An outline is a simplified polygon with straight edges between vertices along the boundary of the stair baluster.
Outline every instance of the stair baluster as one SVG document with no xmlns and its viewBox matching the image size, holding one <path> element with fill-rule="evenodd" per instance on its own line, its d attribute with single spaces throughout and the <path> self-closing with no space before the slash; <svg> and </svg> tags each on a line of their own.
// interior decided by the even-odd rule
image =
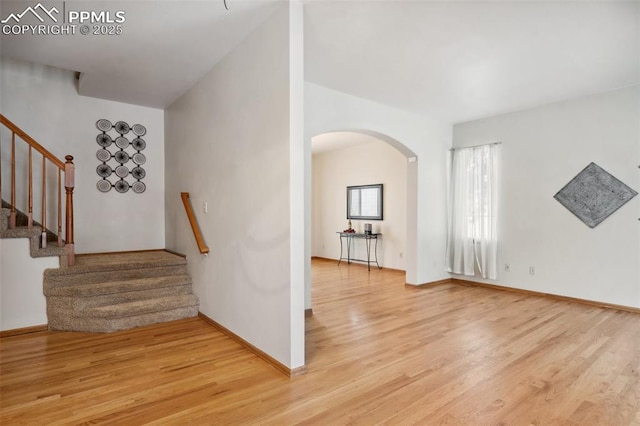
<svg viewBox="0 0 640 426">
<path fill-rule="evenodd" d="M 62 219 L 61 186 L 61 171 L 62 170 L 58 169 L 57 192 L 57 216 L 58 220 L 57 235 L 58 239 L 57 241 L 59 247 L 62 246 Z"/>
<path fill-rule="evenodd" d="M 32 155 L 32 148 L 33 147 L 29 146 L 28 155 L 29 155 L 28 160 L 28 187 L 29 185 L 28 192 L 28 226 L 27 224 L 28 229 L 33 229 L 33 178 Z"/>
<path fill-rule="evenodd" d="M 9 228 L 14 230 L 17 225 L 16 220 L 17 216 L 16 195 L 16 135 L 28 145 L 28 228 L 33 228 L 33 175 L 32 154 L 34 149 L 42 155 L 42 224 L 41 247 L 47 247 L 47 227 L 46 218 L 47 214 L 46 203 L 47 197 L 46 193 L 47 189 L 46 180 L 47 160 L 58 168 L 57 203 L 58 229 L 58 246 L 65 246 L 67 260 L 66 265 L 72 267 L 75 263 L 73 207 L 73 196 L 75 177 L 75 170 L 72 156 L 68 155 L 65 157 L 66 163 L 60 160 L 2 114 L 0 114 L 0 122 L 12 132 L 11 141 L 11 172 Z M 65 240 L 63 243 L 62 234 L 62 194 L 61 190 L 62 174 L 64 171 L 64 182 L 66 194 L 65 205 Z"/>
<path fill-rule="evenodd" d="M 2 201 L 3 200 L 2 195 L 2 150 L 0 149 L 0 205 Z M 0 146 L 1 148 L 2 143 L 1 138 L 0 139 Z"/>
<path fill-rule="evenodd" d="M 16 228 L 16 193 L 15 188 L 16 184 L 15 173 L 15 132 L 13 132 L 12 135 L 11 160 L 11 201 L 9 223 L 9 228 Z"/>
<path fill-rule="evenodd" d="M 74 236 L 73 198 L 73 194 L 75 183 L 75 167 L 73 163 L 73 156 L 69 155 L 65 155 L 66 162 L 64 166 L 65 174 L 66 207 L 66 243 L 68 263 L 69 266 L 73 266 L 75 263 Z"/>
<path fill-rule="evenodd" d="M 42 213 L 41 224 L 42 228 L 41 245 L 45 249 L 47 245 L 46 210 L 46 159 L 47 158 L 43 157 L 42 166 L 42 207 L 41 209 Z"/>
</svg>

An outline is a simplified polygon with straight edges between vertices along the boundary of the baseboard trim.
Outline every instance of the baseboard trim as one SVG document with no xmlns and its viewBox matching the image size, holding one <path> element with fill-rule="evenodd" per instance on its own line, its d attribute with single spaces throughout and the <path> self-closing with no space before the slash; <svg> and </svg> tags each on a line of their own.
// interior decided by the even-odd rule
<svg viewBox="0 0 640 426">
<path fill-rule="evenodd" d="M 276 369 L 289 377 L 293 377 L 307 373 L 306 366 L 303 366 L 291 369 L 256 347 L 228 329 L 199 311 L 198 317 L 212 326 L 216 328 L 236 342 L 243 346 Z"/>
<path fill-rule="evenodd" d="M 405 287 L 407 288 L 418 289 L 424 289 L 439 285 L 451 283 L 453 282 L 453 278 L 447 278 L 441 280 L 435 281 L 419 284 L 413 284 L 405 283 Z"/>
<path fill-rule="evenodd" d="M 455 284 L 468 286 L 481 287 L 497 290 L 506 291 L 527 295 L 545 297 L 563 301 L 578 303 L 606 309 L 611 309 L 633 313 L 640 314 L 640 308 L 636 308 L 627 306 L 607 303 L 585 299 L 559 295 L 548 293 L 510 287 L 501 285 L 484 283 L 461 279 L 455 278 L 451 278 L 449 281 Z"/>
<path fill-rule="evenodd" d="M 21 328 L 0 331 L 0 338 L 10 337 L 22 335 L 35 333 L 44 332 L 49 330 L 48 325 L 40 325 Z"/>
<path fill-rule="evenodd" d="M 338 263 L 338 259 L 334 259 L 320 256 L 311 256 L 312 261 L 313 260 L 330 261 Z M 384 270 L 401 272 L 406 273 L 406 270 L 399 269 L 387 267 L 381 266 L 383 267 L 378 268 L 376 267 L 371 269 L 379 269 Z M 366 268 L 367 264 L 366 261 L 355 261 L 358 263 L 354 263 L 353 260 L 349 265 L 349 266 L 353 265 L 358 266 L 365 266 Z M 375 263 L 375 261 L 371 261 L 372 265 L 372 267 Z M 346 263 L 346 260 L 343 262 Z"/>
<path fill-rule="evenodd" d="M 406 273 L 406 270 L 399 269 L 395 268 L 385 267 L 381 267 L 380 269 L 388 271 L 398 272 L 402 273 Z"/>
<path fill-rule="evenodd" d="M 425 289 L 444 284 L 453 284 L 488 288 L 494 290 L 507 291 L 527 295 L 545 297 L 563 301 L 578 303 L 602 308 L 619 310 L 633 313 L 640 314 L 640 308 L 626 306 L 572 297 L 524 289 L 515 288 L 497 284 L 492 284 L 479 282 L 452 277 L 441 280 L 416 285 L 405 283 L 405 288 L 417 289 Z"/>
<path fill-rule="evenodd" d="M 326 257 L 316 256 L 312 256 L 311 259 L 314 260 L 330 261 L 338 263 L 338 259 L 334 259 Z"/>
<path fill-rule="evenodd" d="M 166 249 L 166 248 L 162 250 L 171 254 L 173 254 L 180 257 L 187 258 L 187 255 L 170 249 Z"/>
</svg>

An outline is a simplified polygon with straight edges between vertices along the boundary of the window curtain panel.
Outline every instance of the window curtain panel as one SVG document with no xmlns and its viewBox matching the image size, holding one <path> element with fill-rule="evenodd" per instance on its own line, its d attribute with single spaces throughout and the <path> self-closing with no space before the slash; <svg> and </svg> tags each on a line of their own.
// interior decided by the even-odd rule
<svg viewBox="0 0 640 426">
<path fill-rule="evenodd" d="M 448 272 L 470 276 L 476 276 L 476 271 L 484 278 L 497 279 L 497 248 L 498 182 L 498 144 L 492 144 L 468 148 L 463 148 L 452 151 L 452 161 L 450 167 L 448 202 L 448 230 L 446 266 Z"/>
</svg>

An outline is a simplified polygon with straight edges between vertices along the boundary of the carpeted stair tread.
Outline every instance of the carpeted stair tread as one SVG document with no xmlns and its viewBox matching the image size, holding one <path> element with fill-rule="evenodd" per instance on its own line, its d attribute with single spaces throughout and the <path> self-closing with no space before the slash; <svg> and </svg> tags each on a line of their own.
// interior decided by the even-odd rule
<svg viewBox="0 0 640 426">
<path fill-rule="evenodd" d="M 198 305 L 198 298 L 192 294 L 166 297 L 128 302 L 111 305 L 95 307 L 87 310 L 86 317 L 112 318 L 119 318 L 151 313 L 171 310 L 180 308 L 193 307 Z"/>
<path fill-rule="evenodd" d="M 185 258 L 165 251 L 157 250 L 158 251 L 104 254 L 76 255 L 75 259 L 76 263 L 72 268 L 50 269 L 44 270 L 45 277 L 65 276 L 96 272 L 107 272 L 133 270 L 152 268 L 176 266 L 185 266 L 187 262 Z"/>
<path fill-rule="evenodd" d="M 192 280 L 189 275 L 185 274 L 184 274 L 157 277 L 149 277 L 127 280 L 108 281 L 95 283 L 86 283 L 63 285 L 55 285 L 45 282 L 44 291 L 45 296 L 87 297 L 120 293 L 137 292 L 147 290 L 155 290 L 168 287 L 190 285 Z"/>
<path fill-rule="evenodd" d="M 2 200 L 2 209 L 0 213 L 0 237 L 5 238 L 21 238 L 26 236 L 19 233 L 5 233 L 4 231 L 9 230 L 9 220 L 11 213 L 10 204 Z M 28 229 L 28 215 L 19 210 L 16 210 L 16 229 Z M 47 242 L 57 244 L 57 235 L 51 230 L 47 228 Z M 33 226 L 31 229 L 37 228 L 39 232 L 37 238 L 41 237 L 42 228 L 40 223 L 34 220 L 32 221 Z"/>
<path fill-rule="evenodd" d="M 1 236 L 4 238 L 25 238 L 40 237 L 41 233 L 41 227 L 35 227 L 29 228 L 26 226 L 18 226 L 12 229 L 6 229 L 2 231 Z"/>
<path fill-rule="evenodd" d="M 44 290 L 47 301 L 47 311 L 50 329 L 57 330 L 99 332 L 108 332 L 196 316 L 198 312 L 198 299 L 192 292 L 192 281 L 188 273 L 186 259 L 182 256 L 161 250 L 154 251 L 76 255 L 76 265 L 63 269 L 49 269 L 44 272 Z"/>
<path fill-rule="evenodd" d="M 3 227 L 5 223 L 5 218 L 6 220 L 7 226 L 8 228 L 8 219 L 10 215 L 10 209 L 3 207 L 0 210 L 0 231 L 2 231 L 6 228 Z"/>
<path fill-rule="evenodd" d="M 138 301 L 183 295 L 192 295 L 191 284 L 187 285 L 158 288 L 151 290 L 132 291 L 87 297 L 74 297 L 71 304 L 74 318 L 82 318 L 90 310 L 96 307 L 106 306 Z"/>
<path fill-rule="evenodd" d="M 81 285 L 86 284 L 114 281 L 133 280 L 154 277 L 162 277 L 166 276 L 188 274 L 187 265 L 171 265 L 169 266 L 160 266 L 152 268 L 138 268 L 118 270 L 94 271 L 90 271 L 80 274 L 73 274 L 51 275 L 47 274 L 45 269 L 44 279 L 48 286 L 52 287 L 59 286 Z"/>
<path fill-rule="evenodd" d="M 86 318 L 81 322 L 74 324 L 72 331 L 76 331 L 100 333 L 107 333 L 160 323 L 195 317 L 198 315 L 198 306 L 185 307 L 162 311 L 117 318 L 102 318 L 94 317 Z M 61 327 L 50 323 L 49 325 L 51 330 L 67 330 L 67 328 Z"/>
<path fill-rule="evenodd" d="M 41 238 L 42 228 L 38 226 L 33 226 L 31 229 L 26 226 L 18 226 L 12 229 L 6 228 L 0 232 L 0 238 L 28 238 L 29 240 L 30 255 L 35 258 L 39 257 L 56 256 L 63 256 L 66 254 L 66 250 L 64 246 L 60 247 L 54 242 L 49 241 L 47 247 L 41 247 Z"/>
</svg>

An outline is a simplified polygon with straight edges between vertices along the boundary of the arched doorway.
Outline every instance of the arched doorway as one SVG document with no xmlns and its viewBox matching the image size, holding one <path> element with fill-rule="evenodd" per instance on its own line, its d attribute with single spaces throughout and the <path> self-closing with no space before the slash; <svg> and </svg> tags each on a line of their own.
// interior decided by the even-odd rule
<svg viewBox="0 0 640 426">
<path fill-rule="evenodd" d="M 336 258 L 340 248 L 336 232 L 347 228 L 345 191 L 347 185 L 385 183 L 385 220 L 373 224 L 383 235 L 379 255 L 382 266 L 405 270 L 407 275 L 415 273 L 416 263 L 417 179 L 417 156 L 408 148 L 396 139 L 378 132 L 363 129 L 357 130 L 350 129 L 325 132 L 311 137 L 311 181 L 308 187 L 311 192 L 311 230 L 308 235 L 310 256 Z M 309 279 L 305 290 L 306 308 L 311 308 L 311 284 Z M 354 223 L 357 230 L 361 223 Z"/>
</svg>

